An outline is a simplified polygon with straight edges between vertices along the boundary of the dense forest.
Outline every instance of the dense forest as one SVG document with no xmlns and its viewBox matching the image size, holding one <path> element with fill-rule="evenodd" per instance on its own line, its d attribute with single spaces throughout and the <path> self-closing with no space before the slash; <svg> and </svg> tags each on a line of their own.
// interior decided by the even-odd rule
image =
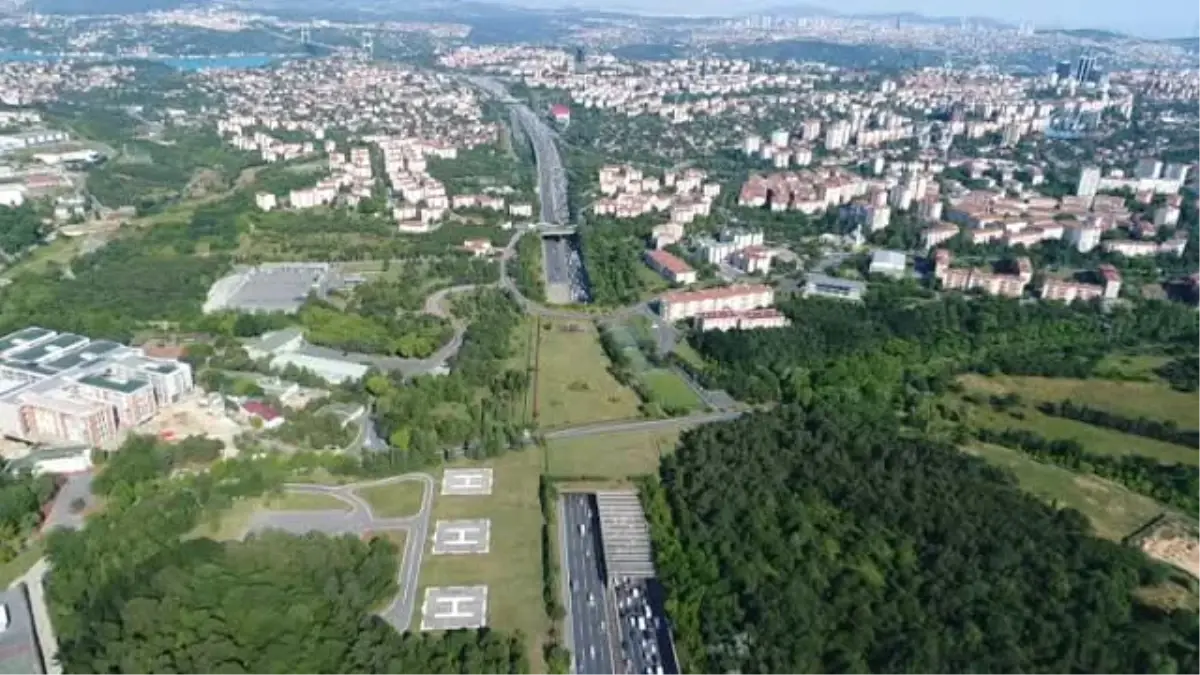
<svg viewBox="0 0 1200 675">
<path fill-rule="evenodd" d="M 545 301 L 545 288 L 543 266 L 542 241 L 540 237 L 526 236 L 519 241 L 516 250 L 515 265 L 511 266 L 512 274 L 516 288 L 520 291 L 523 296 L 536 302 Z"/>
<path fill-rule="evenodd" d="M 581 256 L 586 269 L 591 296 L 595 304 L 613 306 L 632 304 L 640 300 L 644 285 L 638 268 L 643 266 L 641 255 L 645 247 L 645 239 L 650 233 L 651 225 L 639 219 L 628 221 L 607 221 L 590 223 L 579 228 L 579 239 Z"/>
<path fill-rule="evenodd" d="M 692 342 L 713 364 L 706 374 L 711 383 L 744 400 L 808 403 L 816 391 L 859 399 L 878 400 L 907 392 L 906 385 L 916 379 L 931 380 L 943 387 L 955 373 L 970 369 L 985 374 L 1000 372 L 1021 375 L 1088 377 L 1104 355 L 1129 344 L 1195 348 L 1198 338 L 1194 309 L 1175 304 L 1154 301 L 1108 312 L 1087 304 L 1024 303 L 1006 298 L 947 296 L 933 301 L 914 296 L 902 285 L 882 285 L 872 289 L 862 305 L 819 298 L 793 298 L 777 303 L 793 322 L 785 329 L 698 333 Z"/>
<path fill-rule="evenodd" d="M 497 289 L 484 289 L 456 299 L 456 314 L 470 322 L 448 375 L 419 377 L 406 381 L 398 375 L 375 375 L 367 378 L 364 387 L 375 399 L 375 410 L 381 435 L 389 441 L 390 451 L 385 455 L 372 455 L 367 460 L 377 469 L 389 467 L 398 470 L 425 465 L 442 457 L 448 449 L 460 450 L 474 457 L 498 455 L 506 448 L 521 442 L 524 429 L 524 402 L 529 383 L 529 373 L 509 363 L 515 331 L 523 324 L 523 314 L 509 295 Z"/>
<path fill-rule="evenodd" d="M 1075 510 L 1051 508 L 1019 490 L 1012 476 L 946 445 L 909 434 L 884 406 L 848 407 L 824 400 L 808 409 L 791 406 L 685 432 L 677 451 L 663 460 L 660 483 L 647 481 L 643 494 L 652 526 L 659 573 L 668 591 L 668 606 L 685 672 L 1195 672 L 1197 668 L 1197 615 L 1183 612 L 1166 613 L 1134 602 L 1134 589 L 1163 581 L 1171 572 L 1137 551 L 1091 536 L 1085 518 Z"/>
<path fill-rule="evenodd" d="M 31 203 L 27 202 L 17 207 L 0 206 L 0 252 L 10 255 L 17 255 L 26 249 L 39 243 L 43 236 L 41 219 Z"/>
</svg>

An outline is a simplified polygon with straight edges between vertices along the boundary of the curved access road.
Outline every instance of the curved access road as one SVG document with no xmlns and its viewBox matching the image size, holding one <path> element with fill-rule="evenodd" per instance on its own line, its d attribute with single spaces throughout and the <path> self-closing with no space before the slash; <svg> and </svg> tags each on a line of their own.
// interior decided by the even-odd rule
<svg viewBox="0 0 1200 675">
<path fill-rule="evenodd" d="M 399 632 L 405 632 L 410 626 L 416 600 L 420 568 L 428 533 L 435 487 L 433 476 L 423 473 L 411 473 L 377 480 L 338 486 L 297 483 L 284 485 L 284 489 L 289 492 L 326 495 L 347 504 L 348 510 L 283 511 L 266 510 L 255 513 L 248 528 L 249 532 L 271 529 L 278 529 L 297 534 L 316 531 L 334 535 L 349 534 L 363 535 L 381 531 L 404 531 L 406 535 L 405 549 L 398 573 L 398 590 L 390 605 L 379 614 Z M 417 513 L 404 517 L 379 517 L 373 511 L 369 503 L 356 492 L 361 489 L 393 484 L 401 482 L 421 482 L 423 489 L 421 507 Z"/>
</svg>

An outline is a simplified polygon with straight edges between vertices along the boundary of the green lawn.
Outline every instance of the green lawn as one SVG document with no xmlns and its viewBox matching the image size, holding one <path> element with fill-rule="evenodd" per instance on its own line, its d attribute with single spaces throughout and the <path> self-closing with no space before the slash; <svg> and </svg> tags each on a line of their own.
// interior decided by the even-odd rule
<svg viewBox="0 0 1200 675">
<path fill-rule="evenodd" d="M 414 481 L 404 481 L 385 485 L 359 489 L 354 491 L 369 503 L 375 516 L 382 518 L 405 517 L 414 515 L 420 510 L 424 488 L 421 482 Z"/>
<path fill-rule="evenodd" d="M 1064 378 L 998 376 L 986 377 L 972 374 L 961 376 L 960 380 L 967 388 L 991 394 L 1015 392 L 1031 403 L 1069 399 L 1075 402 L 1129 416 L 1175 422 L 1180 428 L 1193 429 L 1200 427 L 1200 403 L 1196 395 L 1176 391 L 1159 382 L 1135 382 L 1094 379 L 1085 380 Z"/>
<path fill-rule="evenodd" d="M 609 362 L 601 347 L 595 327 L 588 321 L 544 321 L 541 333 L 537 379 L 538 420 L 540 428 L 549 429 L 576 426 L 595 422 L 637 418 L 639 414 L 639 399 L 635 393 L 615 379 L 609 371 Z"/>
<path fill-rule="evenodd" d="M 679 430 L 655 431 L 639 431 L 589 436 L 571 439 L 552 440 L 547 444 L 549 471 L 551 475 L 564 478 L 585 477 L 624 479 L 657 471 L 661 455 L 673 451 L 678 441 Z"/>
<path fill-rule="evenodd" d="M 686 341 L 680 341 L 673 352 L 683 361 L 696 370 L 703 370 L 705 366 L 703 357 Z"/>
<path fill-rule="evenodd" d="M 1170 357 L 1157 355 L 1133 354 L 1115 354 L 1104 358 L 1097 366 L 1097 373 L 1111 373 L 1132 378 L 1143 378 L 1153 381 L 1157 381 L 1159 376 L 1153 371 L 1171 360 Z"/>
<path fill-rule="evenodd" d="M 44 552 L 44 545 L 42 540 L 38 538 L 31 542 L 28 547 L 14 558 L 6 563 L 0 564 L 0 588 L 7 588 L 19 577 L 27 572 L 42 556 Z"/>
<path fill-rule="evenodd" d="M 1132 492 L 1123 487 L 1092 475 L 1081 475 L 1060 467 L 1041 463 L 1015 450 L 995 445 L 976 443 L 962 449 L 968 453 L 979 457 L 994 465 L 1011 470 L 1024 490 L 1048 502 L 1075 509 L 1087 516 L 1097 536 L 1118 542 L 1147 523 L 1166 509 L 1152 499 Z"/>
<path fill-rule="evenodd" d="M 681 377 L 671 370 L 658 368 L 642 373 L 640 377 L 652 394 L 657 402 L 666 407 L 693 410 L 703 407 L 703 403 L 699 397 L 687 384 Z"/>
<path fill-rule="evenodd" d="M 1045 415 L 1029 406 L 1022 406 L 1019 411 L 1025 416 L 1021 420 L 1006 413 L 993 410 L 989 407 L 977 405 L 971 408 L 971 419 L 977 424 L 992 428 L 1021 428 L 1030 430 L 1052 439 L 1077 439 L 1086 451 L 1099 454 L 1118 455 L 1136 454 L 1156 459 L 1163 462 L 1200 465 L 1200 451 L 1184 447 L 1064 418 Z"/>
<path fill-rule="evenodd" d="M 491 518 L 491 537 L 489 554 L 432 556 L 427 545 L 423 559 L 413 623 L 414 629 L 420 625 L 422 601 L 426 587 L 487 584 L 488 588 L 488 626 L 509 632 L 520 630 L 527 638 L 532 672 L 545 672 L 541 649 L 551 623 L 545 613 L 542 596 L 541 545 L 541 528 L 542 518 L 538 495 L 542 453 L 534 447 L 526 450 L 510 452 L 497 458 L 479 462 L 456 462 L 449 467 L 491 466 L 494 471 L 494 492 L 488 496 L 438 496 L 435 500 L 430 528 L 431 534 L 438 520 Z"/>
</svg>

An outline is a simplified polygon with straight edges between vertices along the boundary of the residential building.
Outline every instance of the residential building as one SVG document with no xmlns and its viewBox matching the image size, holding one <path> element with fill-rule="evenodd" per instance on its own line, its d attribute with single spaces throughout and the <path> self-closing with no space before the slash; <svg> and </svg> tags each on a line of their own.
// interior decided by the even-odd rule
<svg viewBox="0 0 1200 675">
<path fill-rule="evenodd" d="M 1134 178 L 1139 179 L 1157 180 L 1161 176 L 1163 165 L 1161 161 L 1151 158 L 1138 160 L 1134 170 Z"/>
<path fill-rule="evenodd" d="M 1072 225 L 1064 228 L 1064 237 L 1070 243 L 1080 252 L 1085 253 L 1090 251 L 1100 244 L 1102 230 L 1098 227 L 1080 224 L 1081 225 Z"/>
<path fill-rule="evenodd" d="M 257 193 L 255 198 L 257 207 L 263 211 L 270 211 L 277 207 L 277 199 L 275 195 L 270 193 Z"/>
<path fill-rule="evenodd" d="M 652 249 L 645 252 L 644 257 L 649 266 L 670 282 L 683 285 L 694 283 L 697 279 L 697 275 L 694 269 L 683 260 L 665 250 L 659 249 Z"/>
<path fill-rule="evenodd" d="M 749 274 L 757 273 L 768 274 L 774 254 L 772 251 L 761 246 L 750 246 L 734 253 L 731 260 L 736 267 Z"/>
<path fill-rule="evenodd" d="M 1077 300 L 1082 301 L 1087 301 L 1103 297 L 1105 293 L 1104 287 L 1098 285 L 1058 279 L 1047 279 L 1043 284 L 1040 295 L 1041 299 L 1061 301 L 1069 304 Z"/>
<path fill-rule="evenodd" d="M 922 237 L 924 247 L 926 250 L 931 249 L 952 238 L 958 235 L 960 229 L 958 225 L 948 222 L 940 222 L 930 227 L 923 232 Z"/>
<path fill-rule="evenodd" d="M 1095 196 L 1100 186 L 1101 180 L 1101 173 L 1099 168 L 1094 166 L 1089 166 L 1082 169 L 1077 185 L 1076 195 L 1082 197 L 1091 197 Z"/>
<path fill-rule="evenodd" d="M 738 329 L 743 330 L 784 327 L 790 325 L 790 320 L 775 308 L 769 307 L 740 312 L 726 309 L 700 313 L 696 317 L 697 328 L 702 331 L 718 330 L 723 331 Z"/>
<path fill-rule="evenodd" d="M 736 285 L 732 286 L 693 291 L 668 292 L 659 298 L 659 312 L 668 321 L 678 321 L 696 316 L 701 313 L 722 310 L 731 310 L 739 312 L 771 306 L 774 301 L 774 291 L 769 285 Z"/>
</svg>

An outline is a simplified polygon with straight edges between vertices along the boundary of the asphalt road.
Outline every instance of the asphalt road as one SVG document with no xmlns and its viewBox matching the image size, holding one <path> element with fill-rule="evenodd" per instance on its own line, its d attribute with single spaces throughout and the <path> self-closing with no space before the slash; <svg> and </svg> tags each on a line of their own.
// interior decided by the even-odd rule
<svg viewBox="0 0 1200 675">
<path fill-rule="evenodd" d="M 694 426 L 713 422 L 726 421 L 738 418 L 744 413 L 740 411 L 730 411 L 689 415 L 689 416 L 640 421 L 624 422 L 611 422 L 595 424 L 548 432 L 544 435 L 547 440 L 580 437 L 613 433 L 665 429 L 683 426 Z"/>
<path fill-rule="evenodd" d="M 564 561 L 563 569 L 567 570 L 568 584 L 566 608 L 574 673 L 587 674 L 604 674 L 616 672 L 609 631 L 615 628 L 608 626 L 607 598 L 602 566 L 598 515 L 590 494 L 563 494 L 560 509 L 566 526 L 562 546 Z"/>
<path fill-rule="evenodd" d="M 379 614 L 399 632 L 404 632 L 409 628 L 415 606 L 421 562 L 427 537 L 435 485 L 432 477 L 424 472 L 391 477 L 375 481 L 339 486 L 307 484 L 286 484 L 285 489 L 291 492 L 327 495 L 343 502 L 349 507 L 349 511 L 262 511 L 254 513 L 247 531 L 278 529 L 297 534 L 315 531 L 333 535 L 374 533 L 382 531 L 401 530 L 406 532 L 405 550 L 398 574 L 398 592 L 390 604 Z M 367 502 L 354 492 L 359 489 L 407 481 L 420 481 L 423 485 L 422 506 L 416 515 L 402 518 L 380 518 L 375 516 Z"/>
</svg>

